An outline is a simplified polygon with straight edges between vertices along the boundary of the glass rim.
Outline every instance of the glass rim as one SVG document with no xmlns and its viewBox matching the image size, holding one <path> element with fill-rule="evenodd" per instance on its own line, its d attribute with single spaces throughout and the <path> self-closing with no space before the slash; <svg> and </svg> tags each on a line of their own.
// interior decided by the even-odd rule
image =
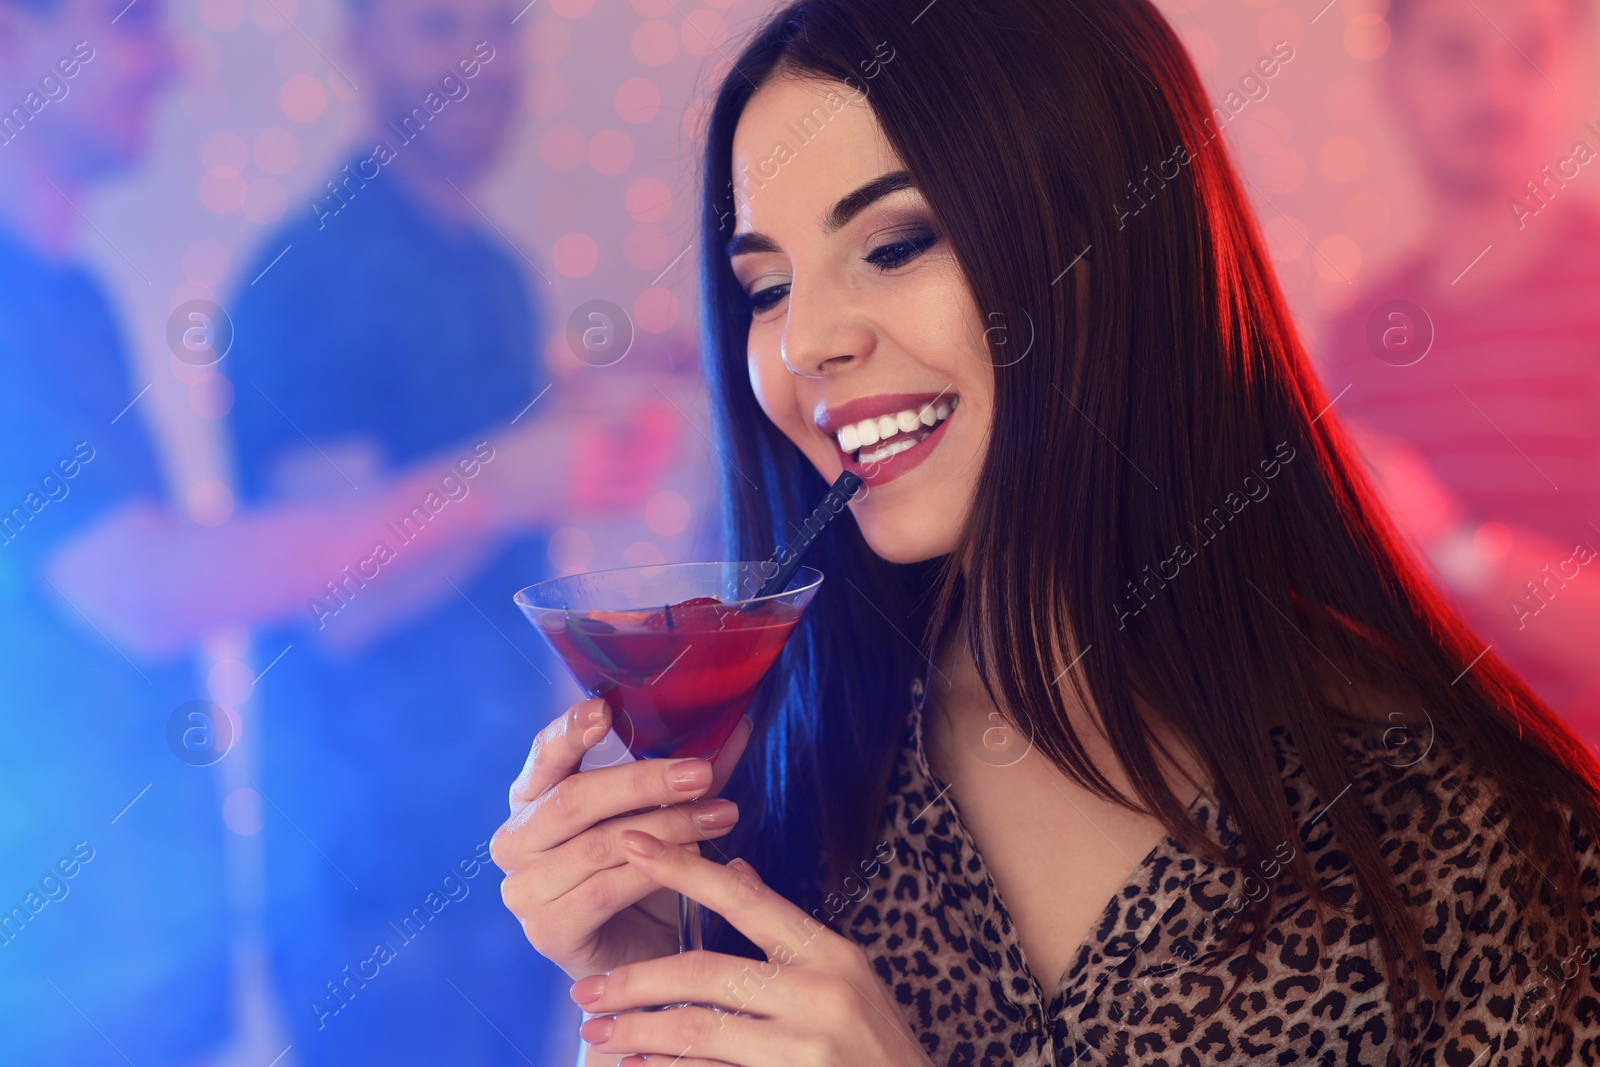
<svg viewBox="0 0 1600 1067">
<path fill-rule="evenodd" d="M 565 607 L 551 607 L 532 603 L 526 595 L 532 590 L 583 577 L 697 567 L 762 566 L 772 560 L 754 560 L 714 561 L 692 561 L 608 568 L 546 579 L 520 588 L 513 596 L 514 603 L 525 611 L 566 614 L 576 610 L 584 612 L 603 611 L 629 611 L 642 610 L 650 605 L 643 605 L 573 609 Z M 765 595 L 720 602 L 723 606 L 744 607 L 804 593 L 819 587 L 825 576 L 814 566 L 800 565 L 792 576 L 791 582 L 809 573 L 810 577 L 803 584 Z"/>
</svg>

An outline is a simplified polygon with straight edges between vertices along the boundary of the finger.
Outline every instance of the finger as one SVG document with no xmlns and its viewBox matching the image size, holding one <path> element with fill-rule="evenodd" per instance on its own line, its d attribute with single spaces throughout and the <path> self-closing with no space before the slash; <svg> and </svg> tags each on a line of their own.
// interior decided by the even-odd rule
<svg viewBox="0 0 1600 1067">
<path fill-rule="evenodd" d="M 814 938 L 823 942 L 839 938 L 811 916 L 766 885 L 746 861 L 736 858 L 726 866 L 703 858 L 697 850 L 681 845 L 671 845 L 638 830 L 624 830 L 620 835 L 628 862 L 662 884 L 719 913 L 733 926 L 779 963 L 788 963 L 773 952 L 780 947 L 790 953 L 799 952 L 793 943 L 802 937 L 808 945 Z"/>
<path fill-rule="evenodd" d="M 526 906 L 533 891 L 521 887 L 503 888 L 502 895 L 512 914 L 537 913 L 536 928 L 523 927 L 537 948 L 583 944 L 602 925 L 616 915 L 662 889 L 658 882 L 629 865 L 598 872 L 556 899 L 539 902 L 533 910 Z M 510 886 L 512 879 L 507 879 L 503 886 Z"/>
<path fill-rule="evenodd" d="M 697 843 L 726 835 L 738 822 L 738 807 L 733 801 L 719 798 L 696 804 L 684 804 L 602 822 L 543 854 L 537 863 L 529 864 L 535 871 L 545 871 L 541 886 L 542 894 L 550 900 L 570 890 L 598 871 L 627 866 L 627 858 L 621 843 L 621 831 L 628 829 L 642 830 L 659 839 L 679 844 Z"/>
<path fill-rule="evenodd" d="M 560 718 L 551 722 L 537 735 L 521 772 L 510 788 L 511 811 L 515 812 L 559 781 L 576 771 L 585 753 L 603 738 L 610 726 L 610 710 L 603 699 L 596 697 L 574 705 Z"/>
<path fill-rule="evenodd" d="M 618 1054 L 638 1054 L 663 1057 L 663 1062 L 681 1063 L 689 1056 L 714 1063 L 754 1065 L 769 1061 L 772 1053 L 770 1033 L 764 1037 L 764 1022 L 733 1013 L 696 1006 L 652 1012 L 630 1012 L 617 1015 L 601 1015 L 583 1022 L 579 1034 L 595 1052 Z"/>
<path fill-rule="evenodd" d="M 688 1057 L 674 1057 L 668 1063 L 667 1067 L 739 1067 L 720 1060 L 710 1060 Z M 634 1054 L 625 1057 L 618 1061 L 618 1067 L 648 1067 L 660 1061 L 651 1059 L 647 1056 Z"/>
<path fill-rule="evenodd" d="M 514 815 L 505 825 L 517 838 L 509 851 L 524 857 L 545 852 L 605 820 L 624 815 L 701 799 L 713 780 L 714 768 L 706 759 L 644 759 L 616 766 L 594 768 L 564 777 Z"/>
<path fill-rule="evenodd" d="M 753 724 L 744 715 L 713 761 L 694 759 L 659 759 L 639 760 L 617 766 L 596 768 L 564 777 L 514 815 L 506 827 L 513 831 L 531 819 L 537 826 L 517 835 L 517 841 L 504 843 L 510 854 L 524 857 L 550 849 L 602 821 L 616 816 L 712 796 L 724 786 L 742 753 Z"/>
<path fill-rule="evenodd" d="M 589 975 L 572 984 L 569 996 L 588 1014 L 612 1014 L 658 1005 L 688 1002 L 720 1012 L 739 1012 L 759 1019 L 774 1014 L 777 1000 L 770 992 L 763 1001 L 763 991 L 779 977 L 780 965 L 773 960 L 756 960 L 707 951 L 688 951 L 616 967 L 607 973 Z"/>
</svg>

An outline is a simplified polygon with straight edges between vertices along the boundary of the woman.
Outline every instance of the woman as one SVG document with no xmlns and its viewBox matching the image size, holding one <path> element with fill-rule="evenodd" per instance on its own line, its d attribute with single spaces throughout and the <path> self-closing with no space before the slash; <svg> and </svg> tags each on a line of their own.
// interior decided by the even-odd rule
<svg viewBox="0 0 1600 1067">
<path fill-rule="evenodd" d="M 719 88 L 707 130 L 701 246 L 706 358 L 723 455 L 729 558 L 765 558 L 845 466 L 868 481 L 812 557 L 827 578 L 754 716 L 715 761 L 652 761 L 571 774 L 611 721 L 603 702 L 581 703 L 542 733 L 511 795 L 513 816 L 492 842 L 508 904 L 537 948 L 573 975 L 590 1062 L 732 1064 L 1594 1062 L 1600 1027 L 1586 920 L 1599 912 L 1595 838 L 1600 767 L 1432 590 L 1382 514 L 1302 350 L 1194 70 L 1171 30 L 1146 0 L 812 0 L 787 7 L 758 31 Z M 715 911 L 706 952 L 673 955 L 671 890 Z"/>
</svg>

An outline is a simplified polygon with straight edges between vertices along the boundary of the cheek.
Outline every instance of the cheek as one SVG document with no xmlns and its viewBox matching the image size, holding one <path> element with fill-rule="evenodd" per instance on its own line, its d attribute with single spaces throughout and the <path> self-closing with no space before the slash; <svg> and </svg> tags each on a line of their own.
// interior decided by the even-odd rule
<svg viewBox="0 0 1600 1067">
<path fill-rule="evenodd" d="M 782 371 L 781 362 L 763 352 L 760 339 L 752 332 L 747 349 L 748 378 L 753 392 L 767 419 L 777 422 L 784 402 L 792 400 L 792 388 L 788 388 L 780 376 Z"/>
<path fill-rule="evenodd" d="M 941 263 L 918 275 L 914 285 L 903 284 L 898 291 L 884 298 L 874 320 L 883 349 L 901 354 L 918 368 L 918 381 L 945 385 L 962 397 L 962 403 L 972 405 L 974 416 L 990 407 L 994 389 L 995 365 L 1037 356 L 1031 352 L 1034 327 L 1024 315 L 1010 321 L 1002 314 L 984 315 L 954 263 Z"/>
<path fill-rule="evenodd" d="M 791 440 L 810 454 L 810 443 L 804 434 L 808 426 L 798 404 L 794 376 L 786 370 L 778 353 L 776 340 L 766 341 L 753 329 L 748 345 L 748 373 L 753 392 L 766 418 Z"/>
</svg>

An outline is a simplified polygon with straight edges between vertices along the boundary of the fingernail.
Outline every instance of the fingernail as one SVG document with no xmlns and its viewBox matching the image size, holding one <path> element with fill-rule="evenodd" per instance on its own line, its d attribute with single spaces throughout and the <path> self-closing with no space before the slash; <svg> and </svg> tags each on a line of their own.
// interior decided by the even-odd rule
<svg viewBox="0 0 1600 1067">
<path fill-rule="evenodd" d="M 603 726 L 592 726 L 587 729 L 582 736 L 582 743 L 585 748 L 589 748 L 601 742 L 608 732 L 607 728 Z"/>
<path fill-rule="evenodd" d="M 680 761 L 668 772 L 668 781 L 674 789 L 685 791 L 706 788 L 711 782 L 713 773 L 711 764 L 704 760 L 691 758 Z"/>
<path fill-rule="evenodd" d="M 748 878 L 759 880 L 759 876 L 751 864 L 741 857 L 735 857 L 726 865 L 731 869 L 735 870 L 736 873 Z"/>
<path fill-rule="evenodd" d="M 600 998 L 605 989 L 607 976 L 603 973 L 584 977 L 572 985 L 570 992 L 572 999 L 579 1004 L 588 1004 Z"/>
<path fill-rule="evenodd" d="M 626 850 L 647 858 L 658 857 L 664 853 L 666 846 L 664 842 L 644 832 L 630 829 L 621 832 L 621 843 Z"/>
<path fill-rule="evenodd" d="M 605 706 L 601 703 L 589 711 L 585 717 L 585 721 L 592 724 L 601 722 L 604 716 L 605 710 Z"/>
<path fill-rule="evenodd" d="M 693 822 L 701 828 L 712 829 L 733 825 L 738 819 L 737 805 L 733 802 L 725 799 L 717 799 L 698 808 L 692 815 Z"/>
<path fill-rule="evenodd" d="M 609 1040 L 614 1030 L 615 1021 L 613 1016 L 601 1016 L 584 1022 L 580 1028 L 580 1035 L 588 1044 L 599 1044 Z"/>
</svg>

